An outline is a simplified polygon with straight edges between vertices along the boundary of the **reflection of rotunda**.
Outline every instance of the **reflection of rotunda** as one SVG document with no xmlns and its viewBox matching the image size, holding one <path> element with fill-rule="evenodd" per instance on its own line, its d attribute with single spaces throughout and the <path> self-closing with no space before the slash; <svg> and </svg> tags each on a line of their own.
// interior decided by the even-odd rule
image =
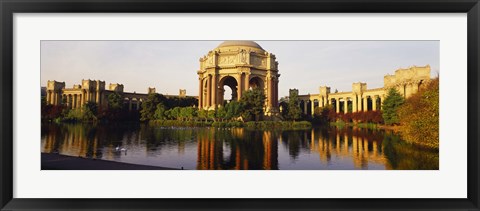
<svg viewBox="0 0 480 211">
<path fill-rule="evenodd" d="M 269 116 L 278 111 L 278 79 L 280 75 L 278 72 L 278 63 L 276 60 L 275 55 L 266 51 L 254 41 L 225 41 L 206 55 L 200 59 L 200 70 L 197 72 L 199 76 L 199 108 L 212 110 L 224 104 L 224 100 L 236 100 L 240 99 L 244 91 L 255 88 L 260 88 L 264 91 L 266 98 L 264 109 L 266 115 Z M 224 97 L 225 90 L 225 86 L 230 88 L 232 91 L 232 97 Z"/>
</svg>

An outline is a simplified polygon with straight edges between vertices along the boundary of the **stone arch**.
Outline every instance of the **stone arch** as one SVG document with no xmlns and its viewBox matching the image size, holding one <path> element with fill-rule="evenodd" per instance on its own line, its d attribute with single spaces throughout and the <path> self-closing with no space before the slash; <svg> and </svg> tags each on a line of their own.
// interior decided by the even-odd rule
<svg viewBox="0 0 480 211">
<path fill-rule="evenodd" d="M 265 86 L 264 85 L 264 80 L 261 78 L 257 76 L 253 76 L 255 77 L 250 78 L 249 83 L 249 89 L 261 88 L 259 89 L 263 90 Z"/>
<path fill-rule="evenodd" d="M 238 87 L 239 83 L 235 77 L 228 75 L 223 77 L 222 77 L 219 82 L 219 93 L 220 105 L 224 105 L 224 100 L 238 101 Z M 225 91 L 224 87 L 226 86 L 229 87 L 231 90 L 231 98 L 225 97 Z"/>
<path fill-rule="evenodd" d="M 137 97 L 133 97 L 132 99 L 131 97 L 131 104 L 130 108 L 132 108 L 129 110 L 137 110 L 140 108 L 138 107 L 139 99 Z"/>
<path fill-rule="evenodd" d="M 123 108 L 129 110 L 130 110 L 131 100 L 132 99 L 128 97 L 124 97 L 123 104 Z"/>
</svg>

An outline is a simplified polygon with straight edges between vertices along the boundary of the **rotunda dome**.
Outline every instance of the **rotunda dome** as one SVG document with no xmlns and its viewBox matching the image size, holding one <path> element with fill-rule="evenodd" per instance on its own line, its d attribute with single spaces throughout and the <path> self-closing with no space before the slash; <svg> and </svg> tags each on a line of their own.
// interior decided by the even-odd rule
<svg viewBox="0 0 480 211">
<path fill-rule="evenodd" d="M 220 44 L 217 48 L 230 47 L 238 46 L 251 47 L 259 49 L 264 50 L 260 45 L 253 41 L 239 41 L 232 40 L 228 41 L 225 41 Z"/>
</svg>

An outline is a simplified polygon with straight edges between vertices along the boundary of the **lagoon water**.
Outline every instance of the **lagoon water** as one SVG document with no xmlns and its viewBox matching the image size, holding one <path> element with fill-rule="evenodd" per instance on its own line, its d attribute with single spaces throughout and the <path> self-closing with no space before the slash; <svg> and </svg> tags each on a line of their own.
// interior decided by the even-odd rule
<svg viewBox="0 0 480 211">
<path fill-rule="evenodd" d="M 42 124 L 41 152 L 100 159 L 136 164 L 197 170 L 234 170 L 238 169 L 259 170 L 374 170 L 394 169 L 429 170 L 439 168 L 439 156 L 437 150 L 423 149 L 407 143 L 397 134 L 390 131 L 352 128 L 350 127 L 340 128 L 324 126 L 305 130 L 280 130 L 276 131 L 250 130 L 242 128 L 207 128 L 167 127 L 153 126 L 146 124 L 110 124 L 106 125 L 70 124 Z M 116 147 L 128 149 L 125 151 L 116 151 Z"/>
</svg>

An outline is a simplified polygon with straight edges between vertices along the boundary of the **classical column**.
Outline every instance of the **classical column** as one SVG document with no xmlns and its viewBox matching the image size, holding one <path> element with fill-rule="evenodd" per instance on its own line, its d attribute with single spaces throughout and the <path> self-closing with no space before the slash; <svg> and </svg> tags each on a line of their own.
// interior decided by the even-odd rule
<svg viewBox="0 0 480 211">
<path fill-rule="evenodd" d="M 272 91 L 273 87 L 272 88 L 273 84 L 273 77 L 270 77 L 267 81 L 267 85 L 268 101 L 268 107 L 272 107 L 273 103 L 272 100 L 273 102 L 273 89 Z"/>
<path fill-rule="evenodd" d="M 65 95 L 66 99 L 66 106 L 69 108 L 71 108 L 71 100 L 70 95 Z"/>
<path fill-rule="evenodd" d="M 278 79 L 274 80 L 274 96 L 273 94 L 274 100 L 274 107 L 278 107 Z"/>
<path fill-rule="evenodd" d="M 339 113 L 340 111 L 340 104 L 339 99 L 335 99 L 336 109 L 336 113 Z"/>
<path fill-rule="evenodd" d="M 380 106 L 379 110 L 382 110 L 382 105 L 384 101 L 385 98 L 382 94 L 380 97 Z"/>
<path fill-rule="evenodd" d="M 243 79 L 242 81 L 243 76 L 241 73 L 238 78 L 237 85 L 237 101 L 239 101 L 241 99 L 243 91 L 242 86 L 243 88 Z"/>
<path fill-rule="evenodd" d="M 47 90 L 46 94 L 46 98 L 45 101 L 48 106 L 50 104 L 49 100 L 50 96 L 50 91 Z"/>
<path fill-rule="evenodd" d="M 53 100 L 53 105 L 58 105 L 57 102 L 58 96 L 56 95 L 58 95 L 56 91 L 54 91 Z"/>
<path fill-rule="evenodd" d="M 366 95 L 363 99 L 363 111 L 368 111 L 368 98 Z"/>
<path fill-rule="evenodd" d="M 377 95 L 373 96 L 372 106 L 372 110 L 375 111 L 376 111 L 376 106 L 377 102 L 376 104 L 377 100 L 377 96 L 375 96 Z"/>
<path fill-rule="evenodd" d="M 314 100 L 312 101 L 311 102 L 311 115 L 314 116 L 314 112 L 315 108 L 314 104 Z"/>
<path fill-rule="evenodd" d="M 202 78 L 199 78 L 199 88 L 198 103 L 198 108 L 201 109 L 202 107 L 203 92 L 202 88 L 203 86 L 202 87 L 203 82 L 202 84 L 203 81 Z"/>
<path fill-rule="evenodd" d="M 72 109 L 73 109 L 77 107 L 77 95 L 75 94 L 73 95 L 72 96 Z"/>
<path fill-rule="evenodd" d="M 85 102 L 84 99 L 85 99 L 83 93 L 80 95 L 80 103 L 79 107 L 83 106 L 84 102 Z"/>
<path fill-rule="evenodd" d="M 352 102 L 352 112 L 357 112 L 357 96 L 358 95 L 354 94 Z"/>
<path fill-rule="evenodd" d="M 217 76 L 215 73 L 212 77 L 213 81 L 212 82 L 212 107 L 213 105 L 215 109 L 217 104 L 218 103 L 217 94 Z"/>
<path fill-rule="evenodd" d="M 101 105 L 100 102 L 101 104 L 100 99 L 101 101 L 100 96 L 100 91 L 97 90 L 96 95 L 96 103 L 99 105 Z"/>
<path fill-rule="evenodd" d="M 249 83 L 250 77 L 250 73 L 249 73 L 245 75 L 245 90 L 249 90 Z"/>
<path fill-rule="evenodd" d="M 211 103 L 211 83 L 212 85 L 211 81 L 212 79 L 211 75 L 208 76 L 207 87 L 207 93 L 206 106 L 209 107 L 210 107 Z"/>
<path fill-rule="evenodd" d="M 344 113 L 348 113 L 348 98 L 345 98 L 344 103 Z"/>
</svg>

